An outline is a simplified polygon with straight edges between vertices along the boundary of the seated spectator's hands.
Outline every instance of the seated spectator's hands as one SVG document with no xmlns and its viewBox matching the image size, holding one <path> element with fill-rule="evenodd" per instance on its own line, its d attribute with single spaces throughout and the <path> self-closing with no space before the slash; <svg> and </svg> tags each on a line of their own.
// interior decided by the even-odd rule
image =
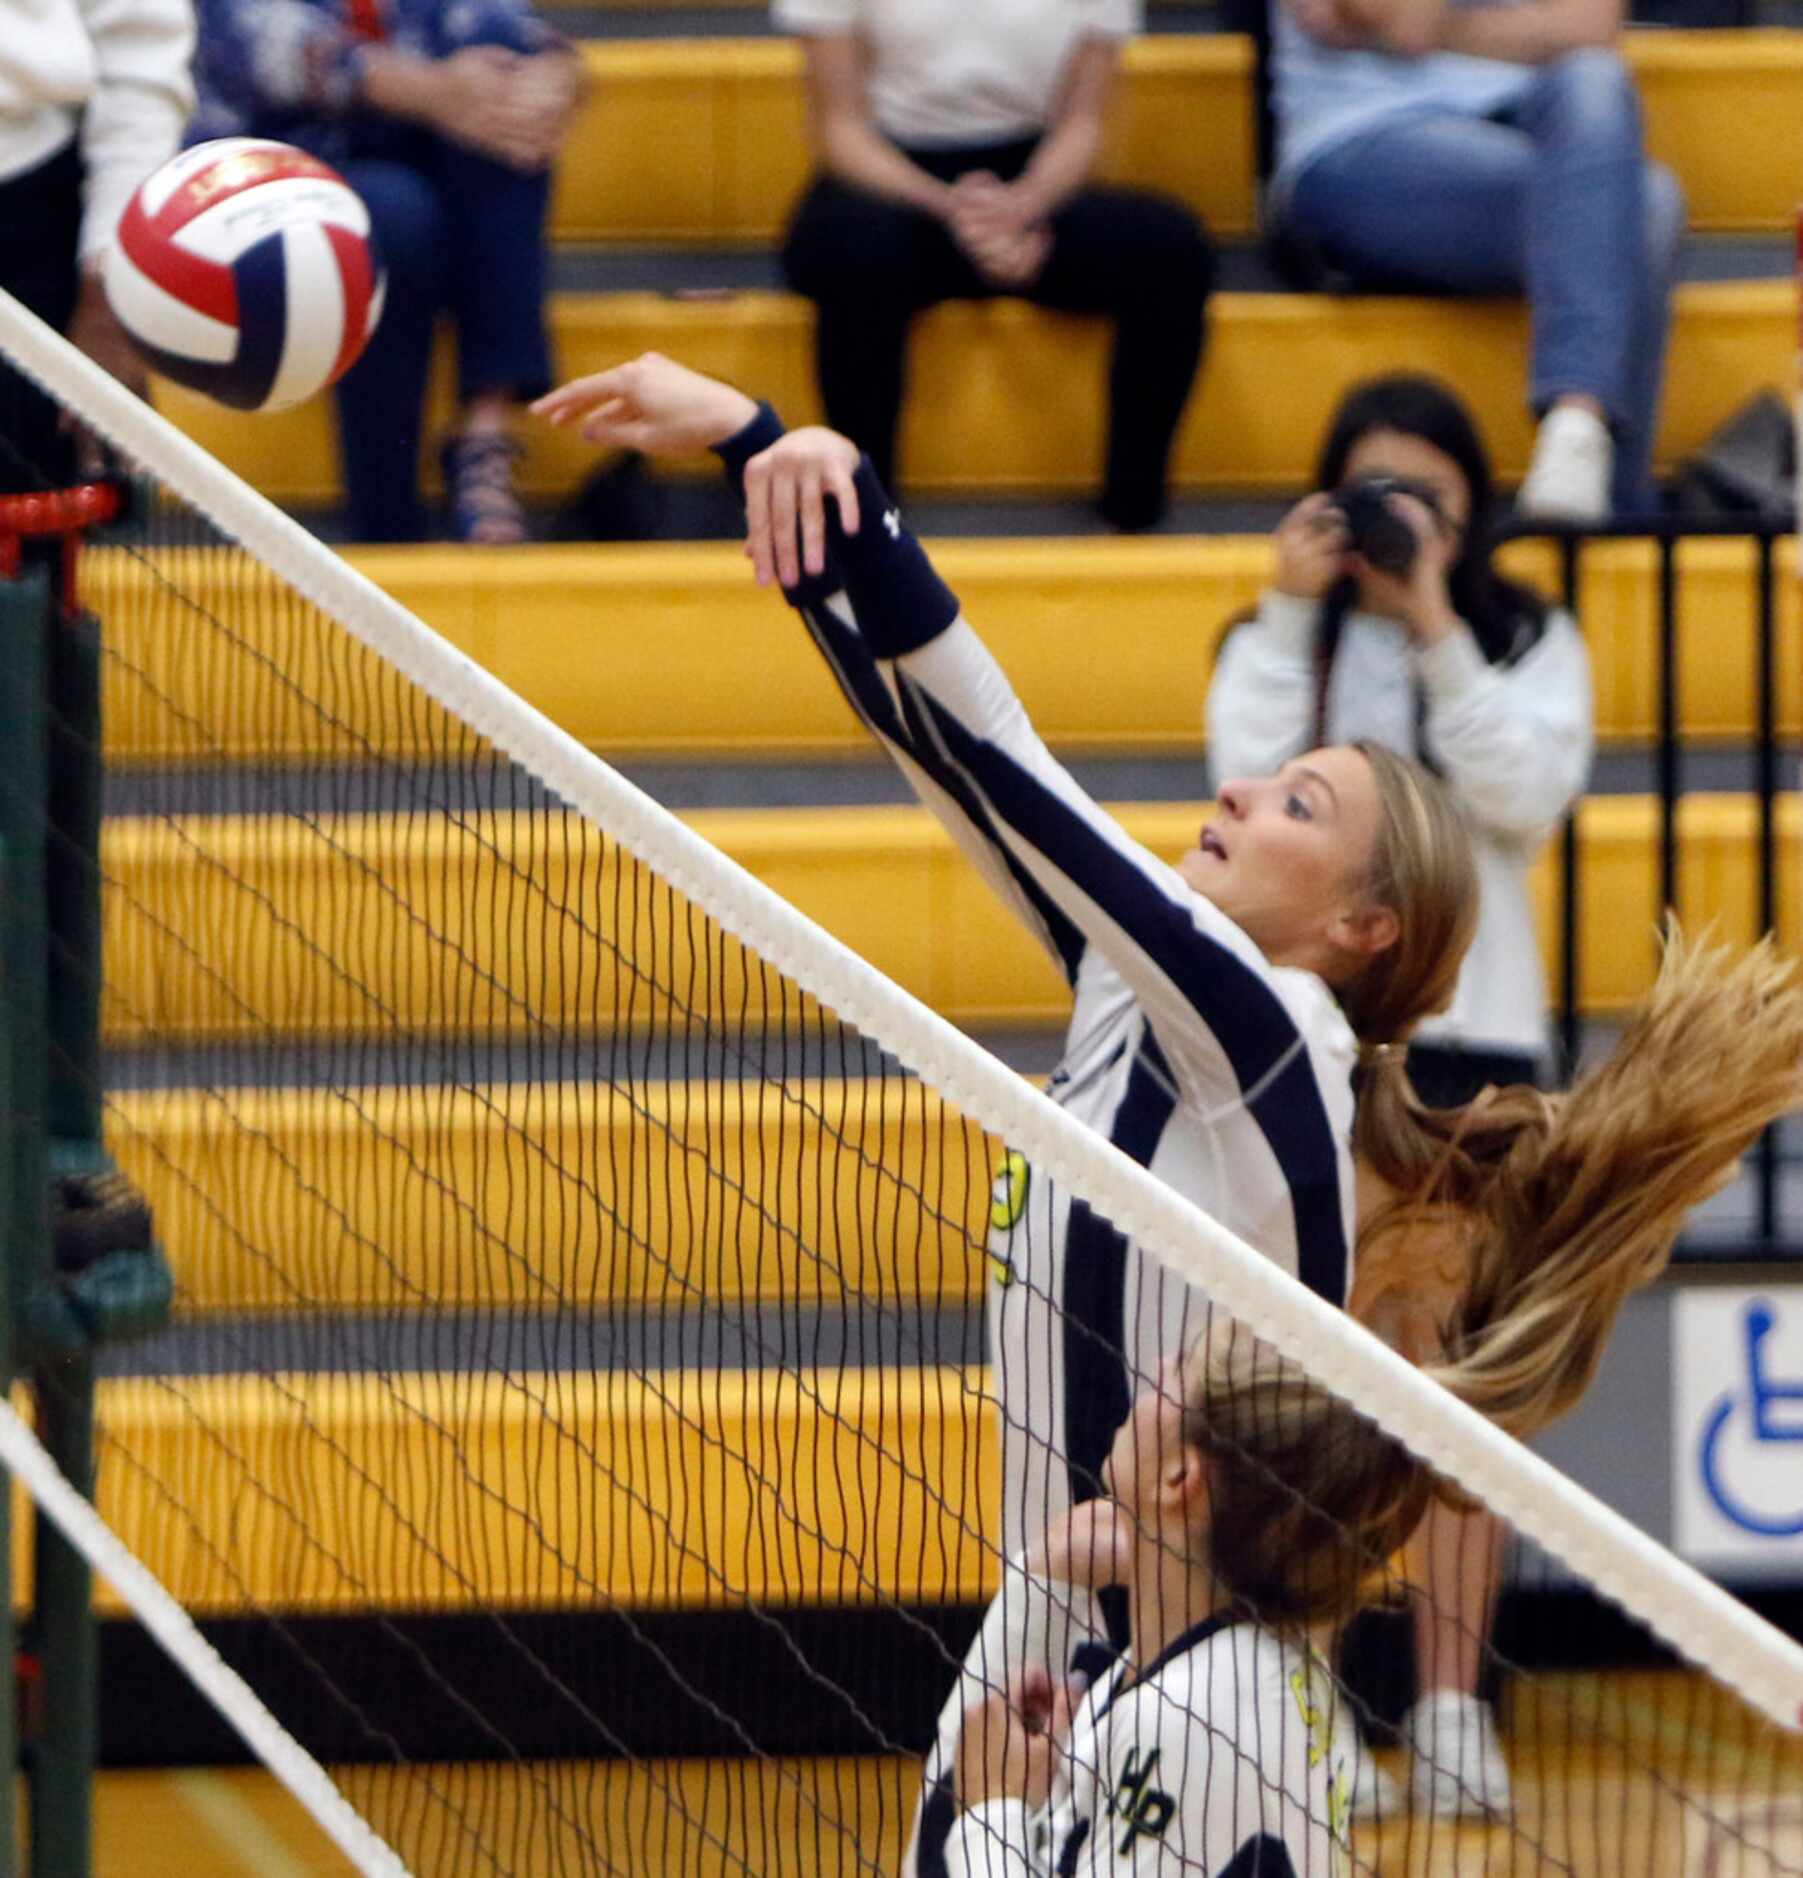
<svg viewBox="0 0 1803 1878">
<path fill-rule="evenodd" d="M 534 402 L 532 411 L 557 426 L 575 425 L 584 439 L 653 455 L 686 455 L 723 443 L 750 422 L 757 412 L 756 402 L 734 388 L 656 353 L 647 353 L 631 362 L 572 381 Z"/>
<path fill-rule="evenodd" d="M 1042 270 L 1051 251 L 1051 231 L 1035 219 L 1033 209 L 1014 186 L 1003 183 L 990 172 L 968 172 L 954 184 L 950 227 L 954 238 L 983 277 L 997 287 L 1018 288 L 1029 286 Z"/>
<path fill-rule="evenodd" d="M 994 1693 L 965 1709 L 955 1757 L 955 1794 L 961 1807 L 974 1807 L 992 1799 L 1016 1798 L 1037 1811 L 1049 1797 L 1054 1753 L 1067 1733 L 1080 1690 L 1076 1684 L 1056 1684 L 1043 1668 L 1034 1668 L 1011 1680 L 1007 1694 Z"/>
<path fill-rule="evenodd" d="M 1273 583 L 1275 590 L 1299 599 L 1319 601 L 1348 570 L 1350 536 L 1344 516 L 1330 494 L 1317 491 L 1295 506 L 1282 520 L 1273 536 L 1277 567 Z"/>
<path fill-rule="evenodd" d="M 535 139 L 542 156 L 535 167 L 548 168 L 555 160 L 576 113 L 590 88 L 586 69 L 576 54 L 559 47 L 519 60 L 512 79 L 514 103 L 530 136 Z"/>
<path fill-rule="evenodd" d="M 1338 50 L 1364 49 L 1373 43 L 1373 37 L 1368 27 L 1354 16 L 1344 0 L 1284 0 L 1290 14 L 1305 33 L 1319 44 Z"/>
<path fill-rule="evenodd" d="M 1442 45 L 1449 0 L 1285 0 L 1293 16 L 1310 36 L 1323 44 L 1340 49 L 1364 48 L 1385 51 L 1401 57 L 1419 57 L 1437 49 Z"/>
</svg>

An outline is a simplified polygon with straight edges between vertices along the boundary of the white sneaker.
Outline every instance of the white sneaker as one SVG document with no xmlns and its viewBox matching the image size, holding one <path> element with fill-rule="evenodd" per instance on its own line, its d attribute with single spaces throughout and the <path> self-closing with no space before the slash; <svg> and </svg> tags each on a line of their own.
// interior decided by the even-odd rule
<svg viewBox="0 0 1803 1878">
<path fill-rule="evenodd" d="M 1613 442 L 1607 427 L 1600 418 L 1581 406 L 1558 405 L 1548 412 L 1540 425 L 1530 466 L 1518 492 L 1517 507 L 1522 514 L 1587 524 L 1606 521 L 1610 513 L 1609 489 L 1613 464 Z"/>
<path fill-rule="evenodd" d="M 1404 1812 L 1407 1804 L 1399 1783 L 1377 1760 L 1369 1744 L 1360 1739 L 1354 1752 L 1350 1799 L 1351 1816 L 1357 1820 L 1372 1821 L 1395 1817 Z"/>
<path fill-rule="evenodd" d="M 1452 1689 L 1437 1689 L 1422 1697 L 1405 1718 L 1401 1732 L 1412 1753 L 1410 1785 L 1415 1810 L 1442 1817 L 1508 1815 L 1512 1805 L 1509 1768 L 1501 1750 L 1493 1712 L 1486 1702 Z"/>
</svg>

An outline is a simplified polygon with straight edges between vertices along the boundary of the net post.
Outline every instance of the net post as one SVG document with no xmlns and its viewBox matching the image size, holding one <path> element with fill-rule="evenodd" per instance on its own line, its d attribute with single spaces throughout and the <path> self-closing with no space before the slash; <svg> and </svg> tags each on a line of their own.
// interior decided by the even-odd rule
<svg viewBox="0 0 1803 1878">
<path fill-rule="evenodd" d="M 53 1175 L 96 1172 L 109 1166 L 102 1135 L 99 1003 L 101 910 L 99 847 L 102 796 L 99 633 L 96 621 L 76 606 L 74 579 L 78 535 L 62 534 L 62 579 L 44 643 L 46 821 L 47 825 L 45 999 L 49 1041 L 44 1120 Z M 44 1671 L 42 1727 L 31 1776 L 31 1873 L 36 1878 L 91 1870 L 92 1771 L 97 1758 L 98 1659 L 90 1565 L 40 1507 L 34 1515 L 35 1636 Z M 69 1481 L 87 1499 L 93 1498 L 94 1362 L 86 1335 L 67 1339 L 34 1357 L 33 1380 L 41 1440 Z"/>
<path fill-rule="evenodd" d="M 0 947 L 5 976 L 5 1074 L 7 1079 L 5 1337 L 0 1357 L 7 1386 L 22 1363 L 22 1346 L 33 1299 L 49 1269 L 49 1154 L 45 1126 L 46 1046 L 44 960 L 46 941 L 43 647 L 52 601 L 47 570 L 15 562 L 13 576 L 0 581 L 0 724 L 7 725 L 12 748 L 0 774 L 0 851 L 4 854 L 5 905 Z M 9 1694 L 0 1704 L 0 1771 L 8 1816 L 0 1833 L 0 1871 L 14 1871 L 14 1784 L 9 1771 L 20 1762 L 18 1715 Z M 0 1659 L 9 1671 L 17 1659 L 10 1586 L 0 1606 Z M 89 1868 L 85 1860 L 67 1868 L 77 1878 Z"/>
<path fill-rule="evenodd" d="M 41 1726 L 30 1772 L 30 1878 L 78 1878 L 92 1869 L 92 1775 L 97 1756 L 98 1716 L 97 1638 L 92 1608 L 92 1572 L 87 1560 L 40 1507 L 34 1512 L 35 1605 L 34 1638 L 43 1669 Z M 76 1490 L 91 1501 L 94 1490 L 93 1445 L 94 1373 L 92 1355 L 84 1348 L 35 1367 L 33 1380 L 40 1438 Z"/>
<path fill-rule="evenodd" d="M 15 575 L 0 585 L 0 716 L 14 743 L 0 790 L 0 840 L 6 850 L 6 1047 L 11 1099 L 7 1373 L 29 1374 L 45 1443 L 67 1477 L 88 1496 L 93 1490 L 93 1340 L 149 1327 L 167 1313 L 167 1271 L 158 1258 L 130 1257 L 98 1260 L 80 1274 L 64 1275 L 55 1254 L 52 1179 L 106 1171 L 100 1091 L 100 661 L 97 625 L 75 606 L 80 530 L 115 518 L 122 505 L 117 485 L 98 482 L 64 491 L 0 498 L 0 567 Z M 90 1566 L 40 1511 L 34 1525 L 34 1602 L 28 1637 L 43 1680 L 29 1769 L 29 1869 L 38 1878 L 84 1878 L 92 1863 L 92 1776 L 97 1744 L 97 1656 Z M 17 1718 L 7 1706 L 16 1748 Z"/>
<path fill-rule="evenodd" d="M 0 1878 L 14 1878 L 16 1867 L 19 1747 L 18 1644 L 12 1576 L 14 1491 L 10 1478 L 0 1483 L 0 1678 L 0 1751 Z M 14 1243 L 16 1183 L 12 1134 L 19 1111 L 14 1100 L 12 1070 L 18 1050 L 10 999 L 0 994 L 0 1114 L 10 1119 L 4 1151 L 0 1151 L 0 1216 L 10 1245 Z M 9 1255 L 0 1277 L 0 1401 L 10 1395 L 13 1378 L 13 1258 Z M 15 954 L 12 936 L 12 895 L 0 890 L 0 967 L 9 977 Z M 0 881 L 10 880 L 14 856 L 9 842 L 0 834 Z M 7 612 L 8 583 L 0 579 L 0 620 Z"/>
</svg>

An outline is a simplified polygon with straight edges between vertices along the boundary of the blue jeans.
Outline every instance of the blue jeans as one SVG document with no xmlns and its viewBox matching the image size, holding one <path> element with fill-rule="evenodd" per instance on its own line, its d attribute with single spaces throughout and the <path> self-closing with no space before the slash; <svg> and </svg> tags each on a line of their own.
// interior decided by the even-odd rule
<svg viewBox="0 0 1803 1878">
<path fill-rule="evenodd" d="M 1623 61 L 1611 51 L 1585 49 L 1539 67 L 1525 95 L 1500 120 L 1425 114 L 1386 123 L 1322 154 L 1296 179 L 1285 222 L 1361 286 L 1457 294 L 1525 293 L 1533 319 L 1530 398 L 1537 412 L 1570 393 L 1595 396 L 1609 416 L 1616 440 L 1613 503 L 1618 513 L 1643 510 L 1655 502 L 1651 465 L 1684 206 L 1676 179 L 1644 156 L 1638 95 Z"/>
<path fill-rule="evenodd" d="M 368 207 L 387 281 L 382 316 L 365 354 L 336 387 L 344 470 L 352 527 L 361 541 L 406 541 L 421 538 L 425 525 L 418 488 L 426 377 L 437 318 L 448 312 L 457 333 L 460 399 L 494 391 L 529 400 L 551 387 L 551 365 L 544 321 L 547 262 L 544 229 L 550 182 L 549 173 L 524 174 L 455 145 L 421 135 L 405 150 L 386 142 L 380 155 L 354 156 L 340 166 Z"/>
</svg>

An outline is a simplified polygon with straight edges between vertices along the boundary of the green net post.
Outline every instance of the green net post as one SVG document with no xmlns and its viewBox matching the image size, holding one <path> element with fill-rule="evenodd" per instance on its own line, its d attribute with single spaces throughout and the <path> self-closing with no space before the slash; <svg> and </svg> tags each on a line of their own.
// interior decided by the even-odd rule
<svg viewBox="0 0 1803 1878">
<path fill-rule="evenodd" d="M 99 638 L 93 618 L 57 606 L 46 610 L 42 676 L 46 728 L 43 747 L 47 812 L 45 1001 L 48 1032 L 44 1112 L 52 1176 L 100 1171 L 108 1165 L 102 1138 L 99 1002 L 101 905 L 99 855 L 101 799 Z M 34 1631 L 44 1673 L 41 1727 L 31 1770 L 31 1871 L 34 1878 L 87 1873 L 91 1867 L 92 1770 L 97 1756 L 97 1647 L 90 1567 L 41 1512 L 33 1535 L 37 1582 Z M 33 1370 L 40 1437 L 73 1486 L 93 1497 L 94 1370 L 89 1338 L 99 1326 L 75 1325 L 59 1311 L 40 1315 Z M 56 1273 L 46 1269 L 47 1291 L 39 1300 L 80 1303 Z"/>
<path fill-rule="evenodd" d="M 15 1209 L 14 1139 L 19 1111 L 11 1084 L 17 1046 L 17 1032 L 8 997 L 0 993 L 0 1114 L 8 1118 L 7 1152 L 0 1152 L 0 1219 L 6 1222 L 9 1249 L 20 1241 L 20 1224 Z M 18 1712 L 11 1688 L 0 1680 L 0 1878 L 14 1878 L 18 1824 L 16 1803 L 17 1783 L 12 1772 L 19 1764 Z M 13 1493 L 10 1480 L 0 1480 L 0 1678 L 18 1659 L 11 1570 Z M 0 838 L 0 966 L 10 979 L 16 958 L 12 933 L 15 898 L 14 857 L 10 843 Z M 10 1394 L 14 1373 L 12 1267 L 16 1262 L 10 1255 L 0 1290 L 0 1391 Z M 4 589 L 0 587 L 0 633 L 10 624 Z"/>
<path fill-rule="evenodd" d="M 1 1356 L 8 1388 L 22 1360 L 20 1332 L 50 1268 L 49 1161 L 46 1110 L 46 991 L 45 791 L 43 648 L 52 606 L 48 576 L 40 567 L 0 584 L 0 725 L 7 727 L 8 759 L 0 768 L 0 842 L 5 854 L 4 995 L 7 1092 L 7 1267 L 5 1278 L 8 1335 Z M 0 1702 L 5 1730 L 0 1769 L 20 1762 L 16 1706 L 8 1689 Z M 9 1811 L 0 1851 L 10 1875 L 14 1859 L 13 1781 L 0 1778 Z M 10 1584 L 0 1645 L 0 1661 L 10 1667 L 16 1659 Z M 67 1868 L 77 1875 L 89 1870 L 86 1861 Z M 0 1553 L 10 1561 L 10 1530 Z M 10 1529 L 10 1490 L 5 1500 Z"/>
<path fill-rule="evenodd" d="M 94 1345 L 154 1329 L 167 1319 L 172 1284 L 142 1207 L 131 1194 L 98 1200 L 111 1167 L 103 1140 L 100 1032 L 102 779 L 99 627 L 73 604 L 78 531 L 118 510 L 117 494 L 99 485 L 49 497 L 10 499 L 0 549 L 17 577 L 0 579 L 0 717 L 10 748 L 0 772 L 0 836 L 7 904 L 0 950 L 6 973 L 0 1064 L 8 1093 L 4 1199 L 10 1230 L 0 1345 L 7 1381 L 24 1372 L 33 1384 L 39 1436 L 72 1485 L 91 1498 L 94 1487 Z M 97 1648 L 90 1567 L 42 1514 L 34 1525 L 34 1608 L 27 1636 L 42 1690 L 22 1752 L 15 1705 L 1 1701 L 0 1770 L 22 1763 L 28 1776 L 32 1878 L 86 1878 L 92 1863 L 92 1777 L 98 1741 Z M 13 1784 L 1 1777 L 9 1812 L 0 1826 L 0 1878 L 10 1878 L 14 1856 Z M 12 1661 L 11 1602 L 0 1649 Z M 20 535 L 48 537 L 22 555 Z M 5 1531 L 0 1529 L 0 1573 L 8 1561 Z"/>
<path fill-rule="evenodd" d="M 99 847 L 102 806 L 100 635 L 94 617 L 78 612 L 55 619 L 46 644 L 45 675 L 48 704 L 46 761 L 52 837 L 46 855 L 45 880 L 49 911 L 48 1014 L 53 1047 L 48 1068 L 47 1125 L 62 1161 L 85 1159 L 103 1165 L 99 997 L 102 916 Z"/>
<path fill-rule="evenodd" d="M 97 1634 L 92 1612 L 92 1575 L 86 1560 L 40 1512 L 35 1525 L 36 1592 L 33 1631 L 42 1671 L 42 1709 L 30 1769 L 30 1871 L 33 1878 L 83 1878 L 91 1871 L 92 1779 L 97 1753 Z M 73 1485 L 91 1499 L 93 1491 L 93 1362 L 83 1350 L 37 1366 L 34 1377 L 39 1436 Z"/>
</svg>

